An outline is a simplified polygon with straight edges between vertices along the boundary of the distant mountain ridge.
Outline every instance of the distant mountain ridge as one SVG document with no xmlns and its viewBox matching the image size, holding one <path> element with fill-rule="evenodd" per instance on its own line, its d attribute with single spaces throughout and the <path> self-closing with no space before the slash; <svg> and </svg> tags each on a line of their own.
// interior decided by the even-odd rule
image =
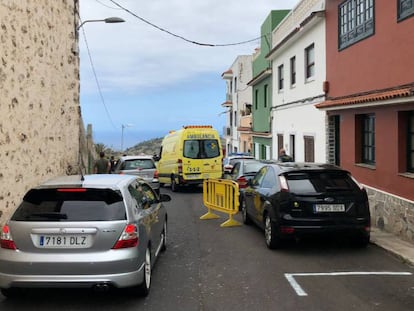
<svg viewBox="0 0 414 311">
<path fill-rule="evenodd" d="M 143 154 L 150 155 L 159 154 L 160 149 L 163 138 L 164 137 L 158 137 L 160 138 L 155 138 L 141 142 L 132 147 L 126 149 L 125 152 L 128 155 L 138 155 Z"/>
</svg>

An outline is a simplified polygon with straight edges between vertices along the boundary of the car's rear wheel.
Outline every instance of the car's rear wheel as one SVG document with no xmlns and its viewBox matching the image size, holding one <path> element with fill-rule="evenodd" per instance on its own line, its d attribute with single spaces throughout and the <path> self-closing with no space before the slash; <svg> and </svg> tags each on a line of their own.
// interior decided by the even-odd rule
<svg viewBox="0 0 414 311">
<path fill-rule="evenodd" d="M 177 192 L 179 188 L 179 186 L 176 181 L 175 177 L 173 176 L 171 179 L 171 189 L 173 192 Z"/>
<path fill-rule="evenodd" d="M 243 200 L 241 201 L 241 205 L 242 219 L 244 224 L 249 225 L 252 223 L 252 222 L 249 215 L 247 214 L 247 210 L 245 200 Z"/>
<path fill-rule="evenodd" d="M 138 287 L 139 294 L 142 296 L 146 296 L 148 295 L 150 291 L 151 281 L 152 272 L 151 261 L 151 254 L 150 249 L 151 248 L 147 247 L 145 255 L 144 270 L 144 279 L 143 281 Z"/>
<path fill-rule="evenodd" d="M 367 247 L 370 241 L 370 234 L 362 233 L 353 236 L 351 241 L 354 246 L 358 247 L 363 248 Z"/>
<path fill-rule="evenodd" d="M 270 215 L 266 215 L 265 218 L 265 240 L 266 244 L 269 249 L 273 249 L 280 248 L 282 243 L 281 242 L 281 237 L 280 239 L 278 224 L 271 220 Z"/>
</svg>

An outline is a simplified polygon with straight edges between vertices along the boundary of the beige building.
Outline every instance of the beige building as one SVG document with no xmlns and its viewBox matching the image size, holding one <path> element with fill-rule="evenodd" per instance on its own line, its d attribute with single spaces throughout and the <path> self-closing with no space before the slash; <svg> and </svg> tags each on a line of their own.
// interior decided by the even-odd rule
<svg viewBox="0 0 414 311">
<path fill-rule="evenodd" d="M 21 199 L 26 189 L 57 175 L 78 173 L 80 158 L 88 159 L 88 156 L 80 156 L 80 146 L 87 147 L 79 103 L 79 68 L 78 41 L 76 32 L 78 4 L 78 0 L 1 0 L 0 5 L 0 141 L 0 162 L 2 166 L 0 173 L 0 225 L 2 225 Z"/>
</svg>

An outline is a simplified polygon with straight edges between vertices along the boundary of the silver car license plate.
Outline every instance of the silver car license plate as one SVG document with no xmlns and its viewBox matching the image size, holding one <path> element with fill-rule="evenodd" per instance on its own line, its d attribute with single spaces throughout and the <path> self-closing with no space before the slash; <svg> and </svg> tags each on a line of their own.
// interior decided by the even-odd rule
<svg viewBox="0 0 414 311">
<path fill-rule="evenodd" d="M 90 236 L 86 235 L 40 235 L 39 237 L 38 246 L 41 248 L 90 248 L 92 240 Z"/>
</svg>

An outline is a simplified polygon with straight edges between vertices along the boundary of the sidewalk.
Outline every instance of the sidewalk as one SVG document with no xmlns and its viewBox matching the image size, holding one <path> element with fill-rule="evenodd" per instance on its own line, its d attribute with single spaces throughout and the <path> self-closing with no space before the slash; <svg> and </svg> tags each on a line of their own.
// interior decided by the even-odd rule
<svg viewBox="0 0 414 311">
<path fill-rule="evenodd" d="M 371 243 L 375 244 L 384 249 L 388 251 L 401 259 L 405 262 L 414 267 L 414 244 L 408 242 L 400 239 L 396 236 L 390 233 L 386 232 L 374 227 L 371 227 Z"/>
</svg>

